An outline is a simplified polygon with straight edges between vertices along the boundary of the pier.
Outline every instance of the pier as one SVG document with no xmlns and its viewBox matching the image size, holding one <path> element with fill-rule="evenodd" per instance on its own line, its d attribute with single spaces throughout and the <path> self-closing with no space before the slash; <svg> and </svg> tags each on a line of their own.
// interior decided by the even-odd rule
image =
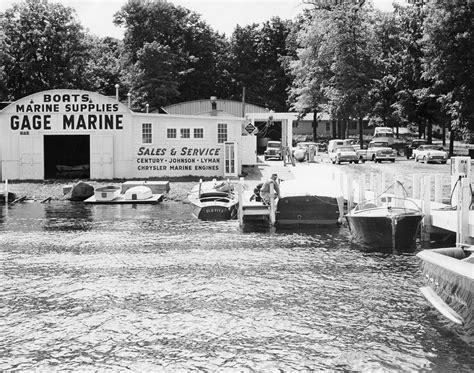
<svg viewBox="0 0 474 373">
<path fill-rule="evenodd" d="M 295 167 L 277 164 L 266 164 L 260 168 L 264 180 L 272 173 L 277 173 L 281 179 L 296 179 L 304 181 L 316 177 L 323 182 L 327 180 L 332 180 L 340 183 L 344 196 L 346 213 L 361 201 L 372 199 L 384 193 L 407 197 L 418 205 L 424 214 L 421 235 L 422 241 L 429 241 L 432 235 L 436 233 L 447 234 L 456 234 L 456 242 L 468 244 L 474 244 L 474 210 L 471 210 L 472 201 L 472 181 L 470 169 L 471 161 L 468 157 L 455 157 L 450 161 L 467 166 L 463 171 L 453 175 L 435 174 L 424 176 L 417 174 L 390 175 L 386 173 L 362 172 L 356 177 L 344 171 L 344 167 L 336 166 L 322 161 L 318 163 L 297 163 Z M 241 178 L 239 187 L 241 191 L 239 213 L 240 224 L 244 224 L 256 218 L 262 220 L 267 219 L 271 226 L 276 222 L 276 211 L 272 211 L 272 207 L 256 202 L 250 202 L 250 192 L 244 189 L 249 186 Z M 451 167 L 456 169 L 455 164 Z"/>
</svg>

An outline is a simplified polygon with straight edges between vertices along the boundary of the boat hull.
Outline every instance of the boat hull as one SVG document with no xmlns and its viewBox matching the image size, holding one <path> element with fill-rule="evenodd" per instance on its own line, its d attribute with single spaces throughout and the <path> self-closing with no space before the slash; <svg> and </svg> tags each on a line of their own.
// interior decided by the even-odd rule
<svg viewBox="0 0 474 373">
<path fill-rule="evenodd" d="M 280 198 L 278 201 L 276 215 L 276 223 L 279 227 L 288 226 L 335 226 L 341 222 L 340 207 L 338 203 L 338 199 L 334 197 L 324 196 L 291 196 Z"/>
<path fill-rule="evenodd" d="M 237 203 L 233 204 L 222 205 L 210 204 L 201 204 L 193 204 L 193 215 L 201 220 L 208 221 L 221 221 L 233 219 L 237 218 L 237 209 L 238 211 Z"/>
<path fill-rule="evenodd" d="M 420 226 L 423 216 L 421 213 L 396 214 L 387 214 L 385 208 L 383 214 L 377 215 L 351 214 L 347 214 L 346 217 L 352 237 L 356 240 L 371 246 L 379 248 L 389 248 L 402 251 L 412 249 L 415 245 L 416 239 L 416 235 Z"/>
<path fill-rule="evenodd" d="M 425 296 L 436 309 L 453 322 L 464 325 L 465 330 L 470 335 L 474 335 L 474 255 L 466 251 L 461 247 L 424 250 L 416 255 L 422 260 L 422 271 L 430 292 L 422 292 Z M 436 296 L 429 296 L 431 292 Z"/>
</svg>

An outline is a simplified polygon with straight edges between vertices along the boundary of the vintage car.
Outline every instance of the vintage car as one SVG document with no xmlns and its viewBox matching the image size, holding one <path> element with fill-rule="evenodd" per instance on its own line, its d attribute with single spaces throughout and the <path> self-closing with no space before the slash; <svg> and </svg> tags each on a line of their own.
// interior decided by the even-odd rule
<svg viewBox="0 0 474 373">
<path fill-rule="evenodd" d="M 268 141 L 266 149 L 264 152 L 264 159 L 266 160 L 271 158 L 275 158 L 279 160 L 282 160 L 282 145 L 281 141 L 276 141 L 270 140 L 272 141 Z"/>
<path fill-rule="evenodd" d="M 448 155 L 446 151 L 444 151 L 443 147 L 438 145 L 422 145 L 413 151 L 413 155 L 416 162 L 421 161 L 425 163 L 433 162 L 445 164 L 447 161 Z"/>
<path fill-rule="evenodd" d="M 422 145 L 425 145 L 427 141 L 424 139 L 414 139 L 406 148 L 405 150 L 406 158 L 409 159 L 413 157 L 413 153 L 415 149 Z"/>
<path fill-rule="evenodd" d="M 379 162 L 386 161 L 394 162 L 396 157 L 396 151 L 389 146 L 388 142 L 384 141 L 376 140 L 372 140 L 368 145 L 367 150 L 361 150 L 357 151 L 360 160 L 364 161 L 367 160 L 371 160 L 375 162 Z"/>
<path fill-rule="evenodd" d="M 359 163 L 359 157 L 353 147 L 349 145 L 343 145 L 334 149 L 334 151 L 329 153 L 330 160 L 334 163 L 340 164 L 343 162 L 355 163 Z"/>
</svg>

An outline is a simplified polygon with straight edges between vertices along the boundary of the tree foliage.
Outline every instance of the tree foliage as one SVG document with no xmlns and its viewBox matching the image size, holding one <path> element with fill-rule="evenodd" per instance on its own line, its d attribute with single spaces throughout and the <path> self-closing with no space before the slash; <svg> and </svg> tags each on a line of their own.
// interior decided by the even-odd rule
<svg viewBox="0 0 474 373">
<path fill-rule="evenodd" d="M 16 4 L 4 13 L 1 22 L 1 27 L 5 37 L 3 56 L 4 69 L 3 73 L 5 80 L 6 91 L 4 99 L 13 99 L 22 97 L 42 90 L 58 88 L 82 88 L 84 84 L 83 73 L 86 63 L 86 45 L 82 28 L 75 18 L 73 10 L 60 4 L 27 0 L 23 3 Z"/>
<path fill-rule="evenodd" d="M 424 30 L 423 49 L 424 53 L 423 60 L 424 76 L 431 84 L 430 93 L 438 97 L 441 104 L 446 113 L 451 117 L 451 128 L 461 133 L 474 144 L 474 22 L 474 7 L 472 3 L 451 3 L 447 2 L 428 7 Z"/>
<path fill-rule="evenodd" d="M 219 76 L 218 67 L 226 46 L 224 37 L 215 32 L 195 13 L 185 8 L 164 2 L 145 2 L 137 0 L 129 0 L 115 16 L 114 21 L 117 25 L 125 27 L 124 47 L 128 57 L 128 67 L 131 73 L 140 72 L 131 79 L 133 90 L 139 89 L 138 95 L 144 97 L 151 97 L 153 93 L 160 92 L 160 96 L 153 100 L 155 104 L 159 102 L 163 105 L 178 101 L 184 101 L 219 94 L 221 89 L 218 84 L 222 81 Z M 150 79 L 153 74 L 158 72 L 152 63 L 143 62 L 151 52 L 154 56 L 156 64 L 167 68 L 159 72 L 160 76 L 147 82 L 139 79 Z M 161 84 L 166 80 L 170 85 L 167 95 Z M 160 55 L 159 50 L 166 52 Z M 137 63 L 141 66 L 137 69 Z"/>
</svg>

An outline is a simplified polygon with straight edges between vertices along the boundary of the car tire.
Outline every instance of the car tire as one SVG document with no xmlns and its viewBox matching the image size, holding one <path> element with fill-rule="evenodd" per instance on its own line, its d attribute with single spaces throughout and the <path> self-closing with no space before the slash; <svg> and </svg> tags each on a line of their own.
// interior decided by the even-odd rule
<svg viewBox="0 0 474 373">
<path fill-rule="evenodd" d="M 395 159 L 391 159 L 390 162 L 393 163 L 395 162 Z"/>
<path fill-rule="evenodd" d="M 355 164 L 358 164 L 359 162 L 359 160 L 354 161 Z"/>
</svg>

